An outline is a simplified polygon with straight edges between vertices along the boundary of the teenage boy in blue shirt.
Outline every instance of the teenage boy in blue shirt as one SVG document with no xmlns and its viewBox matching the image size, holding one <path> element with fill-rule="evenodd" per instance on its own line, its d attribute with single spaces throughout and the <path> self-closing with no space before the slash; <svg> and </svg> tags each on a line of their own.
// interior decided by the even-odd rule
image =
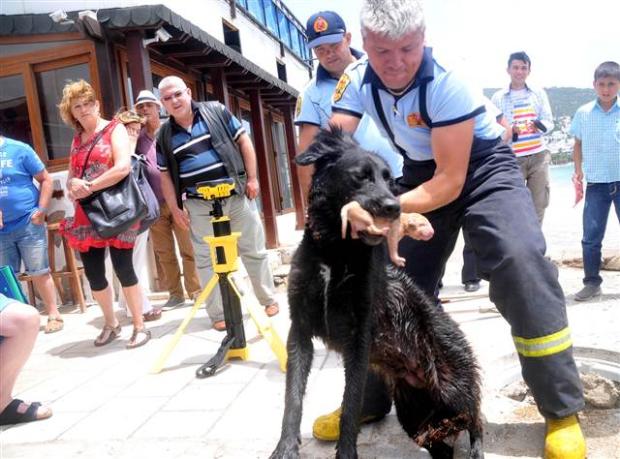
<svg viewBox="0 0 620 459">
<path fill-rule="evenodd" d="M 577 200 L 583 196 L 583 178 L 587 182 L 583 215 L 583 232 L 582 247 L 585 276 L 583 280 L 584 288 L 575 294 L 575 301 L 585 301 L 600 295 L 601 291 L 602 278 L 599 273 L 601 262 L 601 249 L 611 205 L 615 206 L 616 215 L 620 223 L 620 99 L 618 95 L 620 88 L 620 64 L 609 61 L 601 64 L 596 68 L 594 75 L 594 88 L 598 98 L 586 104 L 578 109 L 572 121 L 570 132 L 575 138 L 573 155 L 575 172 L 573 178 L 577 193 Z"/>
</svg>

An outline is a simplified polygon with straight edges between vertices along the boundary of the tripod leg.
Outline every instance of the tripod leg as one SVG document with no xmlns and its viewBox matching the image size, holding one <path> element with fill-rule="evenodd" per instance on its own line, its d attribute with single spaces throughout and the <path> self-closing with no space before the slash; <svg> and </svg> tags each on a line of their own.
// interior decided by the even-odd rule
<svg viewBox="0 0 620 459">
<path fill-rule="evenodd" d="M 282 372 L 286 372 L 287 358 L 287 354 L 286 347 L 284 343 L 273 326 L 271 321 L 266 315 L 263 308 L 249 300 L 245 300 L 245 305 L 259 332 L 268 343 L 279 362 L 279 365 Z M 233 277 L 229 273 L 228 280 L 233 290 L 236 292 L 237 296 L 241 298 L 238 288 Z"/>
<path fill-rule="evenodd" d="M 164 351 L 156 362 L 151 371 L 151 373 L 159 373 L 162 369 L 166 361 L 180 340 L 187 326 L 193 318 L 198 310 L 208 297 L 218 281 L 218 276 L 214 274 L 196 300 L 191 310 L 179 327 L 172 339 L 168 344 Z"/>
<path fill-rule="evenodd" d="M 200 366 L 196 371 L 196 377 L 202 379 L 214 375 L 217 370 L 221 367 L 225 360 L 227 354 L 230 348 L 235 342 L 235 338 L 229 334 L 224 338 L 220 347 L 215 355 L 206 363 Z"/>
</svg>

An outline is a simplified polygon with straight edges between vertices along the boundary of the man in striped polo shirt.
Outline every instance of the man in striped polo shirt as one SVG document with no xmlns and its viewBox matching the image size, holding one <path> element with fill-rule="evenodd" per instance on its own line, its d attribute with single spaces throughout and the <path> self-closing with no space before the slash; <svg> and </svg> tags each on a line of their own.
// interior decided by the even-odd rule
<svg viewBox="0 0 620 459">
<path fill-rule="evenodd" d="M 163 79 L 158 86 L 161 101 L 171 118 L 160 128 L 157 140 L 157 158 L 161 176 L 162 192 L 176 224 L 182 228 L 190 228 L 198 274 L 202 285 L 206 285 L 213 274 L 213 270 L 209 247 L 204 241 L 204 236 L 212 236 L 213 230 L 210 220 L 214 203 L 203 199 L 196 189 L 196 183 L 227 178 L 234 179 L 235 193 L 223 203 L 223 213 L 230 217 L 232 232 L 242 232 L 238 244 L 239 253 L 252 283 L 255 294 L 269 317 L 277 314 L 279 309 L 273 295 L 274 286 L 266 249 L 264 231 L 255 200 L 259 191 L 256 155 L 250 138 L 239 121 L 223 105 L 216 102 L 198 103 L 192 100 L 191 91 L 180 77 L 170 76 Z M 207 301 L 207 311 L 217 331 L 226 330 L 221 296 L 217 285 Z"/>
<path fill-rule="evenodd" d="M 541 225 L 543 220 L 545 210 L 549 202 L 549 171 L 550 153 L 546 150 L 543 135 L 550 132 L 554 128 L 553 118 L 547 95 L 543 89 L 535 88 L 525 84 L 531 70 L 531 62 L 529 56 L 524 52 L 515 52 L 509 56 L 507 72 L 511 80 L 509 87 L 497 91 L 492 97 L 492 101 L 505 116 L 510 126 L 507 137 L 516 156 L 527 186 L 531 193 L 538 219 Z"/>
</svg>

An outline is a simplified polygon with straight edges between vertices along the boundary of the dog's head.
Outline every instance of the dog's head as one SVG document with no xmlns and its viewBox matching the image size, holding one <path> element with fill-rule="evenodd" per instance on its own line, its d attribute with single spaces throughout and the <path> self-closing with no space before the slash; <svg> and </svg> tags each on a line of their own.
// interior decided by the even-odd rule
<svg viewBox="0 0 620 459">
<path fill-rule="evenodd" d="M 319 232 L 319 236 L 323 238 L 328 236 L 327 232 L 340 231 L 340 211 L 343 205 L 353 200 L 357 201 L 362 207 L 372 215 L 377 225 L 385 225 L 399 217 L 400 213 L 399 202 L 390 189 L 393 180 L 389 167 L 382 158 L 362 148 L 351 136 L 332 126 L 331 130 L 321 130 L 307 150 L 296 158 L 296 162 L 301 165 L 314 165 L 315 169 L 310 192 L 310 203 L 308 211 L 309 225 L 314 232 Z M 361 240 L 370 245 L 375 245 L 381 242 L 383 238 L 362 233 Z"/>
</svg>

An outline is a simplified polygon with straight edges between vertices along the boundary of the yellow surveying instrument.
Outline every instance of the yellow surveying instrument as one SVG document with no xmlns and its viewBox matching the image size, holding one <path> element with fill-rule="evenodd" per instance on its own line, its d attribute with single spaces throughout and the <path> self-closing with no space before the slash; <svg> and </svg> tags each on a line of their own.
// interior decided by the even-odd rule
<svg viewBox="0 0 620 459">
<path fill-rule="evenodd" d="M 153 373 L 159 373 L 173 349 L 177 345 L 187 326 L 197 311 L 205 302 L 215 286 L 219 283 L 222 300 L 227 333 L 215 355 L 207 362 L 197 369 L 196 374 L 197 378 L 205 378 L 214 375 L 227 359 L 236 358 L 247 360 L 249 355 L 242 318 L 241 303 L 241 296 L 231 276 L 237 269 L 238 252 L 237 241 L 241 233 L 231 232 L 230 217 L 223 215 L 222 202 L 233 194 L 234 183 L 231 178 L 196 183 L 197 192 L 206 200 L 213 201 L 212 219 L 213 235 L 203 238 L 209 245 L 213 264 L 214 274 L 196 300 L 192 309 L 177 330 L 173 338 L 160 357 L 153 368 Z M 271 322 L 261 308 L 246 302 L 246 306 L 259 331 L 268 343 L 278 359 L 281 370 L 285 372 L 287 356 L 285 345 L 272 327 Z"/>
</svg>

